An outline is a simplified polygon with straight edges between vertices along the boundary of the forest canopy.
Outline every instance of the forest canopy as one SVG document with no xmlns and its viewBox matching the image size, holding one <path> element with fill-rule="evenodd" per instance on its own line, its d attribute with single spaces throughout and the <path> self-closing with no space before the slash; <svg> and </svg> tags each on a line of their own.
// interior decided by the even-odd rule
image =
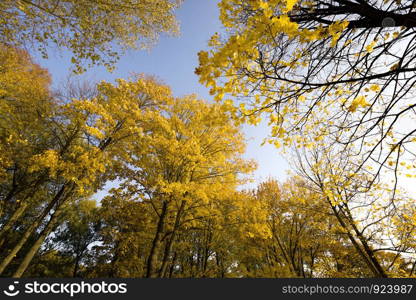
<svg viewBox="0 0 416 300">
<path fill-rule="evenodd" d="M 221 278 L 412 277 L 416 277 L 416 201 L 403 184 L 416 177 L 414 83 L 416 7 L 412 1 L 311 0 L 223 0 L 219 2 L 220 20 L 225 30 L 210 37 L 207 49 L 198 53 L 199 64 L 195 72 L 202 84 L 209 88 L 214 102 L 194 94 L 176 97 L 169 86 L 155 76 L 142 74 L 112 81 L 86 82 L 70 81 L 58 90 L 52 83 L 52 75 L 31 57 L 34 50 L 47 57 L 52 45 L 71 52 L 73 71 L 80 73 L 98 64 L 112 69 L 126 49 L 152 45 L 162 33 L 178 33 L 175 11 L 183 1 L 29 1 L 2 1 L 0 10 L 0 277 L 74 277 Z M 284 181 L 271 177 L 255 181 L 252 176 L 258 164 L 246 156 L 247 141 L 242 124 L 257 125 L 265 120 L 271 134 L 263 141 L 275 146 L 290 161 L 291 172 Z M 97 200 L 97 191 L 105 194 Z"/>
</svg>

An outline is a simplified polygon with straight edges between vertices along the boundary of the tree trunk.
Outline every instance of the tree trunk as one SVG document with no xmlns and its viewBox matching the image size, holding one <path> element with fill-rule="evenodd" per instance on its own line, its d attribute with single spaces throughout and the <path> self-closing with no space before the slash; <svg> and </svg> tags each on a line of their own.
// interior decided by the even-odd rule
<svg viewBox="0 0 416 300">
<path fill-rule="evenodd" d="M 176 238 L 176 234 L 177 230 L 179 227 L 181 218 L 186 204 L 186 202 L 184 199 L 181 203 L 180 207 L 176 215 L 175 220 L 174 226 L 170 237 L 165 248 L 165 250 L 163 258 L 162 265 L 159 272 L 159 277 L 164 277 L 168 263 L 169 258 L 174 240 Z"/>
<path fill-rule="evenodd" d="M 1 275 L 4 271 L 29 238 L 43 220 L 53 208 L 63 195 L 67 185 L 63 185 L 54 198 L 43 211 L 41 215 L 28 227 L 19 241 L 6 257 L 5 257 L 0 265 L 0 273 Z"/>
<path fill-rule="evenodd" d="M 15 278 L 20 278 L 26 270 L 35 255 L 43 243 L 45 239 L 53 229 L 55 225 L 60 212 L 58 207 L 55 212 L 51 215 L 50 219 L 43 230 L 42 231 L 35 242 L 29 250 L 23 260 L 20 264 L 18 268 L 15 272 L 12 277 Z"/>
<path fill-rule="evenodd" d="M 74 269 L 73 272 L 72 277 L 76 278 L 78 274 L 80 259 L 81 259 L 81 255 L 77 255 L 75 259 Z"/>
<path fill-rule="evenodd" d="M 28 205 L 26 202 L 25 204 L 21 204 L 14 212 L 10 218 L 5 225 L 1 228 L 0 233 L 0 246 L 1 248 L 5 240 L 5 237 L 7 234 L 11 229 L 14 224 L 20 217 L 24 212 L 26 208 Z"/>
<path fill-rule="evenodd" d="M 161 242 L 161 237 L 164 230 L 164 225 L 167 213 L 168 203 L 167 201 L 163 201 L 162 210 L 159 219 L 154 239 L 153 240 L 152 245 L 147 262 L 147 266 L 146 277 L 149 278 L 155 277 L 158 275 L 155 271 L 156 267 L 156 263 L 159 252 L 159 250 Z"/>
<path fill-rule="evenodd" d="M 375 256 L 374 252 L 370 245 L 368 243 L 366 239 L 356 226 L 353 220 L 353 218 L 348 206 L 344 204 L 345 210 L 346 211 L 344 214 L 349 222 L 355 233 L 358 238 L 363 246 L 365 251 L 367 254 L 370 260 L 373 264 L 380 276 L 384 278 L 388 277 L 385 271 Z"/>
<path fill-rule="evenodd" d="M 13 213 L 5 225 L 1 228 L 0 233 L 0 247 L 1 247 L 3 243 L 5 238 L 4 236 L 8 233 L 15 223 L 22 215 L 25 211 L 25 210 L 28 206 L 27 199 L 31 197 L 30 196 L 34 194 L 36 190 L 44 180 L 45 179 L 45 175 L 41 175 L 39 179 L 36 181 L 31 189 L 31 191 L 28 191 L 27 195 L 21 199 L 20 205 L 18 207 Z M 8 201 L 7 198 L 11 199 L 11 197 L 15 196 L 19 193 L 15 193 L 16 189 L 15 187 L 9 194 L 6 198 L 5 202 L 6 201 Z"/>
<path fill-rule="evenodd" d="M 375 277 L 387 277 L 387 276 L 384 271 L 378 263 L 378 261 L 377 260 L 378 267 L 374 264 L 375 256 L 371 257 L 369 254 L 369 249 L 365 249 L 367 245 L 366 241 L 363 245 L 363 242 L 360 238 L 360 242 L 364 248 L 364 250 L 361 248 L 359 244 L 355 238 L 351 233 L 347 225 L 339 214 L 339 213 L 336 209 L 331 203 L 329 199 L 327 199 L 337 219 L 340 224 L 345 230 L 347 234 L 348 237 L 359 254 L 363 259 L 364 260 Z"/>
</svg>

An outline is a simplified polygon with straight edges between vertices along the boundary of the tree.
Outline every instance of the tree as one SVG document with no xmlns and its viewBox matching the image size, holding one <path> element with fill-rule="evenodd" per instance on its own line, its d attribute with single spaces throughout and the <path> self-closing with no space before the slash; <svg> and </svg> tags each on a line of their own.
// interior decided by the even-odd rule
<svg viewBox="0 0 416 300">
<path fill-rule="evenodd" d="M 134 142 L 120 174 L 122 181 L 119 188 L 113 190 L 112 195 L 105 199 L 105 207 L 131 207 L 130 211 L 122 212 L 123 220 L 119 220 L 112 210 L 110 216 L 118 220 L 108 232 L 115 238 L 105 239 L 115 241 L 109 249 L 114 249 L 112 262 L 116 263 L 128 253 L 132 255 L 124 265 L 134 260 L 137 268 L 146 271 L 142 274 L 133 269 L 129 269 L 130 275 L 151 277 L 167 277 L 174 262 L 174 253 L 181 255 L 176 247 L 178 239 L 182 239 L 187 229 L 197 227 L 216 214 L 214 202 L 219 201 L 234 191 L 238 184 L 244 180 L 238 176 L 252 171 L 253 163 L 245 160 L 241 156 L 244 150 L 244 139 L 238 128 L 231 123 L 228 115 L 220 105 L 210 104 L 190 96 L 183 98 L 178 98 L 153 118 L 149 132 L 142 142 Z M 136 247 L 132 248 L 128 241 L 136 241 Z M 143 212 L 142 216 L 138 218 L 137 211 Z M 138 229 L 142 231 L 134 235 Z M 147 255 L 143 262 L 143 254 Z"/>
<path fill-rule="evenodd" d="M 100 214 L 99 210 L 96 206 L 95 200 L 83 200 L 66 208 L 64 214 L 64 220 L 54 233 L 51 243 L 59 249 L 59 253 L 64 257 L 70 257 L 73 267 L 71 277 L 78 277 L 79 275 L 80 268 L 85 260 L 89 250 L 89 248 L 93 243 L 98 241 L 100 226 Z"/>
<path fill-rule="evenodd" d="M 85 266 L 89 264 L 90 252 L 90 247 L 97 242 L 100 225 L 100 214 L 95 202 L 96 201 L 83 199 L 74 203 L 70 203 L 63 208 L 64 212 L 61 216 L 60 224 L 54 231 L 45 241 L 31 262 L 25 273 L 26 276 L 35 277 L 76 277 L 83 276 L 85 271 Z"/>
<path fill-rule="evenodd" d="M 13 227 L 19 227 L 22 231 L 16 242 L 3 252 L 0 273 L 9 265 L 23 247 L 31 240 L 32 244 L 13 276 L 20 277 L 26 269 L 47 236 L 59 223 L 62 205 L 93 193 L 109 179 L 114 178 L 119 160 L 129 148 L 129 139 L 139 140 L 145 130 L 144 125 L 149 123 L 157 112 L 158 107 L 165 105 L 171 98 L 169 89 L 150 78 L 138 77 L 133 81 L 129 82 L 121 80 L 115 85 L 103 82 L 97 86 L 97 96 L 93 98 L 67 99 L 58 99 L 49 95 L 48 88 L 41 86 L 45 92 L 39 93 L 38 81 L 43 83 L 45 75 L 36 65 L 30 65 L 30 59 L 20 59 L 15 64 L 24 70 L 14 77 L 7 72 L 0 74 L 1 80 L 5 81 L 3 94 L 7 101 L 2 101 L 2 114 L 6 119 L 2 120 L 2 139 L 6 148 L 2 160 L 2 172 L 7 175 L 2 182 L 2 208 L 6 202 L 14 204 L 2 215 L 1 240 L 8 234 Z M 8 48 L 11 52 L 11 66 L 15 61 L 15 50 Z M 27 216 L 31 216 L 31 222 L 25 223 Z M 32 97 L 32 93 L 37 93 L 41 96 Z M 17 75 L 22 81 L 14 80 Z M 30 239 L 35 236 L 35 241 Z"/>
<path fill-rule="evenodd" d="M 371 174 L 375 181 L 384 171 L 392 173 L 394 181 L 393 198 L 398 179 L 405 175 L 413 179 L 415 127 L 410 125 L 414 120 L 414 79 L 416 70 L 413 66 L 416 55 L 414 43 L 415 9 L 412 1 L 365 1 L 353 0 L 297 1 L 280 0 L 266 1 L 255 0 L 251 1 L 223 0 L 220 4 L 222 21 L 227 30 L 225 37 L 215 34 L 210 41 L 212 50 L 208 52 L 203 51 L 199 53 L 200 67 L 195 71 L 199 74 L 201 82 L 211 87 L 211 92 L 219 100 L 228 95 L 238 98 L 239 104 L 233 104 L 232 100 L 225 100 L 237 120 L 257 123 L 262 114 L 267 115 L 272 131 L 270 142 L 277 146 L 295 144 L 306 147 L 316 144 L 335 142 L 340 153 L 353 144 L 356 149 L 351 152 L 357 163 L 355 172 L 362 169 Z M 304 138 L 311 135 L 312 141 Z"/>
<path fill-rule="evenodd" d="M 181 0 L 161 0 L 157 1 L 145 0 L 90 1 L 86 0 L 81 1 L 69 0 L 62 1 L 52 0 L 5 0 L 0 3 L 0 43 L 20 47 L 24 45 L 33 46 L 46 58 L 49 46 L 68 49 L 73 53 L 71 60 L 77 72 L 85 71 L 85 65 L 103 65 L 111 69 L 122 53 L 129 48 L 142 48 L 153 44 L 161 33 L 177 34 L 177 25 L 173 11 L 180 5 Z"/>
<path fill-rule="evenodd" d="M 32 262 L 26 271 L 24 276 L 30 277 L 63 278 L 67 278 L 72 276 L 73 268 L 71 258 L 62 256 L 60 252 L 56 250 L 48 249 L 41 249 L 34 258 Z"/>
<path fill-rule="evenodd" d="M 248 204 L 244 205 L 248 211 L 238 213 L 243 219 L 237 243 L 238 247 L 235 258 L 238 262 L 238 274 L 243 277 L 266 277 L 271 278 L 294 277 L 308 278 L 313 277 L 366 277 L 370 275 L 365 265 L 358 260 L 345 235 L 337 224 L 335 216 L 323 200 L 322 195 L 310 189 L 302 179 L 294 177 L 282 184 L 272 179 L 259 184 L 255 190 L 248 192 Z M 262 228 L 261 232 L 255 228 Z"/>
<path fill-rule="evenodd" d="M 341 153 L 326 147 L 304 150 L 296 150 L 293 164 L 299 175 L 306 179 L 308 188 L 321 195 L 322 199 L 331 210 L 336 219 L 341 231 L 349 240 L 360 260 L 366 264 L 371 276 L 378 277 L 411 276 L 411 271 L 405 267 L 411 263 L 414 251 L 408 238 L 414 234 L 413 222 L 410 216 L 414 206 L 406 194 L 397 192 L 399 196 L 391 199 L 390 190 L 386 184 L 373 184 L 371 176 L 365 173 L 354 173 L 355 164 L 351 160 L 351 155 L 346 151 Z M 395 263 L 398 259 L 403 265 L 399 266 Z M 371 190 L 366 189 L 369 185 L 373 186 Z M 403 217 L 409 213 L 408 217 Z"/>
<path fill-rule="evenodd" d="M 155 217 L 152 213 L 152 208 L 144 202 L 135 201 L 129 194 L 124 194 L 114 189 L 111 194 L 105 197 L 101 202 L 100 214 L 101 226 L 99 233 L 100 243 L 92 247 L 92 259 L 86 268 L 86 273 L 88 277 L 144 277 L 146 270 L 146 261 L 149 251 L 154 229 Z"/>
<path fill-rule="evenodd" d="M 0 246 L 4 243 L 6 234 L 10 233 L 13 224 L 24 212 L 31 201 L 27 201 L 30 197 L 37 198 L 38 192 L 42 193 L 43 175 L 37 177 L 32 175 L 28 170 L 31 158 L 35 155 L 47 150 L 53 138 L 50 134 L 48 126 L 44 120 L 49 118 L 53 114 L 54 105 L 49 92 L 50 77 L 47 71 L 34 63 L 25 51 L 2 45 L 0 53 L 0 100 L 0 167 L 0 224 L 2 225 L 0 233 Z"/>
</svg>

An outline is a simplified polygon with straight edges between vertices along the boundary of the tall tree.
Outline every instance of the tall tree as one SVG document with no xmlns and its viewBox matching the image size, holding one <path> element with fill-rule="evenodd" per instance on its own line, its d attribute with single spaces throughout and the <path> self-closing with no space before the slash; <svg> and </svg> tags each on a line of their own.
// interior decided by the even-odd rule
<svg viewBox="0 0 416 300">
<path fill-rule="evenodd" d="M 168 275 L 168 267 L 172 264 L 174 248 L 179 237 L 185 228 L 196 226 L 197 220 L 207 218 L 216 212 L 212 207 L 214 201 L 234 192 L 238 184 L 244 179 L 239 177 L 253 169 L 253 163 L 245 160 L 241 156 L 244 150 L 244 139 L 238 128 L 231 123 L 228 115 L 220 105 L 209 104 L 191 96 L 177 99 L 152 120 L 152 127 L 145 139 L 145 143 L 134 143 L 121 175 L 123 181 L 118 189 L 114 190 L 110 199 L 120 197 L 136 201 L 137 209 L 143 210 L 150 216 L 139 218 L 136 222 L 151 222 L 143 233 L 143 239 L 149 239 L 148 231 L 152 232 L 151 243 L 147 246 L 146 271 L 145 277 L 163 277 Z M 144 250 L 138 250 L 141 254 Z"/>
<path fill-rule="evenodd" d="M 109 179 L 114 178 L 118 163 L 117 157 L 123 156 L 123 151 L 128 151 L 129 139 L 139 140 L 143 134 L 144 126 L 157 113 L 157 108 L 166 104 L 171 98 L 169 88 L 158 83 L 152 78 L 139 77 L 130 82 L 121 80 L 115 85 L 103 82 L 97 86 L 97 96 L 93 98 L 67 99 L 62 100 L 50 97 L 48 93 L 38 101 L 38 97 L 22 98 L 11 87 L 10 93 L 12 98 L 2 102 L 5 116 L 12 119 L 5 123 L 1 138 L 10 146 L 19 143 L 25 146 L 10 148 L 4 155 L 2 170 L 7 175 L 2 195 L 2 208 L 6 202 L 16 203 L 2 217 L 1 236 L 7 234 L 13 226 L 22 225 L 26 214 L 34 214 L 33 221 L 23 227 L 21 237 L 9 248 L 2 252 L 2 261 L 0 265 L 0 272 L 4 271 L 32 236 L 37 236 L 14 275 L 21 276 L 47 236 L 57 224 L 62 204 L 94 192 Z M 26 64 L 25 59 L 21 66 L 31 72 L 18 74 L 28 81 L 37 69 Z M 49 110 L 40 111 L 41 107 L 36 102 L 49 104 Z M 28 82 L 27 89 L 36 91 L 35 79 L 32 85 Z M 8 73 L 0 74 L 3 80 L 10 81 Z M 26 193 L 16 195 L 17 191 Z M 31 184 L 26 183 L 28 177 Z"/>
<path fill-rule="evenodd" d="M 363 169 L 376 179 L 386 172 L 392 173 L 396 182 L 401 178 L 414 176 L 414 143 L 416 130 L 413 125 L 415 117 L 414 91 L 415 77 L 415 8 L 413 1 L 370 1 L 348 0 L 300 1 L 279 0 L 265 1 L 258 0 L 248 1 L 225 0 L 220 3 L 222 21 L 228 32 L 223 36 L 215 34 L 210 42 L 213 50 L 200 52 L 200 66 L 197 70 L 201 82 L 211 87 L 211 92 L 218 100 L 227 95 L 237 97 L 239 103 L 227 102 L 238 120 L 256 123 L 264 112 L 272 128 L 272 142 L 278 146 L 293 144 L 306 147 L 312 143 L 335 142 L 340 152 L 353 144 L 356 150 L 349 153 L 357 159 L 356 172 Z M 314 135 L 312 141 L 305 139 L 308 134 Z"/>
<path fill-rule="evenodd" d="M 1 227 L 0 234 L 0 247 L 5 241 L 6 235 L 10 233 L 13 225 L 33 201 L 28 201 L 29 198 L 36 199 L 45 191 L 43 187 L 45 174 L 33 175 L 29 170 L 31 158 L 47 150 L 54 139 L 46 120 L 54 113 L 54 104 L 49 91 L 50 78 L 48 72 L 33 62 L 27 52 L 10 47 L 0 45 L 0 112 L 1 116 L 0 121 L 0 220 Z"/>
<path fill-rule="evenodd" d="M 360 260 L 366 264 L 373 277 L 386 277 L 395 276 L 400 273 L 409 275 L 409 271 L 401 270 L 397 266 L 393 267 L 397 259 L 411 261 L 413 250 L 405 237 L 412 236 L 414 231 L 410 215 L 407 219 L 407 226 L 398 229 L 404 222 L 396 222 L 403 218 L 407 207 L 414 207 L 413 202 L 406 194 L 397 192 L 398 196 L 392 199 L 388 185 L 380 183 L 372 183 L 371 176 L 365 173 L 354 173 L 354 165 L 351 161 L 350 155 L 347 151 L 339 153 L 324 147 L 304 150 L 297 150 L 294 165 L 299 175 L 305 178 L 309 188 L 322 195 L 322 200 L 332 212 L 336 219 L 341 232 L 345 234 L 358 255 Z M 369 191 L 367 187 L 369 184 L 373 188 Z"/>
<path fill-rule="evenodd" d="M 59 249 L 59 253 L 64 257 L 69 257 L 72 262 L 72 277 L 78 277 L 83 263 L 86 259 L 91 245 L 99 240 L 100 220 L 100 212 L 96 205 L 95 200 L 82 200 L 65 208 L 64 219 L 61 225 L 54 232 L 54 236 L 51 242 L 55 247 Z"/>
</svg>

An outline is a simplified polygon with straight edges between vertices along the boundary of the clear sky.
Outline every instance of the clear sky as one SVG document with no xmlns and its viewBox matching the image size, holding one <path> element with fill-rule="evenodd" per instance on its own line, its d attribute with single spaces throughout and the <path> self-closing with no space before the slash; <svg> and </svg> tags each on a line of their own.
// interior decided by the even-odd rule
<svg viewBox="0 0 416 300">
<path fill-rule="evenodd" d="M 181 96 L 193 93 L 204 99 L 211 100 L 207 88 L 198 83 L 198 77 L 193 73 L 198 64 L 197 55 L 199 51 L 207 48 L 207 43 L 212 34 L 223 31 L 218 17 L 219 13 L 217 6 L 218 0 L 185 0 L 182 6 L 177 12 L 177 18 L 180 22 L 181 32 L 179 37 L 162 36 L 157 45 L 149 51 L 131 51 L 121 58 L 112 74 L 101 68 L 92 68 L 83 77 L 96 81 L 103 80 L 112 81 L 116 78 L 128 78 L 131 73 L 143 73 L 155 75 L 171 87 L 175 96 Z M 269 132 L 267 126 L 263 124 L 257 127 L 245 126 L 243 129 L 248 141 L 246 157 L 257 160 L 259 166 L 254 175 L 257 182 L 265 179 L 270 176 L 283 180 L 286 176 L 287 164 L 272 145 L 260 145 Z M 64 80 L 69 74 L 70 65 L 69 61 L 70 55 L 64 52 L 60 53 L 52 53 L 47 61 L 36 56 L 37 62 L 50 70 L 55 86 Z"/>
</svg>

